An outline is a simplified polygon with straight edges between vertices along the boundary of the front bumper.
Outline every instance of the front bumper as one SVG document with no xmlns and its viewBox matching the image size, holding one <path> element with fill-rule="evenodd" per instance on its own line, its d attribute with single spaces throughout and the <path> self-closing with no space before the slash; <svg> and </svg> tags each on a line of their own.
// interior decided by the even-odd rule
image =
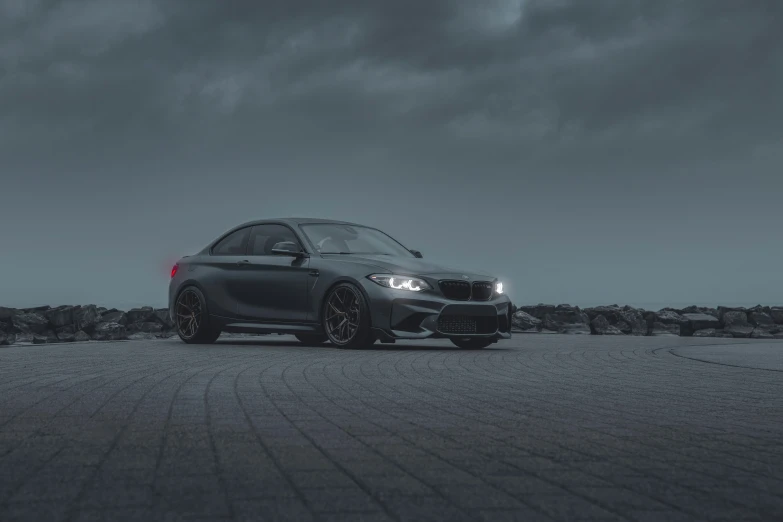
<svg viewBox="0 0 783 522">
<path fill-rule="evenodd" d="M 511 337 L 511 302 L 507 296 L 500 296 L 487 301 L 460 301 L 450 300 L 433 292 L 412 295 L 409 291 L 387 289 L 371 283 L 375 288 L 365 286 L 369 294 L 373 329 L 380 340 L 440 338 L 463 338 L 470 337 L 496 339 L 507 339 Z"/>
</svg>

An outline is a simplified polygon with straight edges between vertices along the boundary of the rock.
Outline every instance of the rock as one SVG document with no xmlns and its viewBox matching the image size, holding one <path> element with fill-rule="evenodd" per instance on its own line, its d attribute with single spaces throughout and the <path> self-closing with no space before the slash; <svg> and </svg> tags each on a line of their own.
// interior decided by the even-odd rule
<svg viewBox="0 0 783 522">
<path fill-rule="evenodd" d="M 154 322 L 145 322 L 141 323 L 131 323 L 125 326 L 128 333 L 136 333 L 140 332 L 145 333 L 159 333 L 163 331 L 163 327 L 160 323 Z"/>
<path fill-rule="evenodd" d="M 522 310 L 519 310 L 512 315 L 512 326 L 517 329 L 525 331 L 531 329 L 540 330 L 542 326 L 542 321 Z"/>
<path fill-rule="evenodd" d="M 85 332 L 80 330 L 74 334 L 74 341 L 77 342 L 83 342 L 90 341 L 91 337 L 86 333 Z"/>
<path fill-rule="evenodd" d="M 43 344 L 47 343 L 47 336 L 36 334 L 34 334 L 31 342 L 34 344 Z"/>
<path fill-rule="evenodd" d="M 164 329 L 172 329 L 174 326 L 174 324 L 170 317 L 169 310 L 168 308 L 163 308 L 161 309 L 157 309 L 153 311 L 154 318 L 157 322 L 163 325 Z"/>
<path fill-rule="evenodd" d="M 671 335 L 680 336 L 680 325 L 672 323 L 673 324 L 667 324 L 655 321 L 649 334 L 655 336 L 667 335 Z"/>
<path fill-rule="evenodd" d="M 16 342 L 16 338 L 15 334 L 11 333 L 7 333 L 0 331 L 0 345 L 10 345 L 15 343 Z"/>
<path fill-rule="evenodd" d="M 46 311 L 44 314 L 50 325 L 55 329 L 64 326 L 73 324 L 74 320 L 74 306 L 61 306 Z"/>
<path fill-rule="evenodd" d="M 655 313 L 655 322 L 659 322 L 665 324 L 675 324 L 681 327 L 689 325 L 689 321 L 687 318 L 675 311 L 667 309 L 664 309 Z"/>
<path fill-rule="evenodd" d="M 748 322 L 753 325 L 758 327 L 767 328 L 772 327 L 775 323 L 771 315 L 765 312 L 761 311 L 753 311 L 748 313 Z"/>
<path fill-rule="evenodd" d="M 108 311 L 108 309 L 104 307 L 97 307 L 98 314 L 99 313 L 102 317 L 103 313 Z M 115 308 L 114 310 L 116 310 Z"/>
<path fill-rule="evenodd" d="M 88 305 L 84 306 L 76 307 L 74 311 L 74 325 L 79 330 L 90 330 L 97 325 L 100 320 L 100 316 L 95 305 Z"/>
<path fill-rule="evenodd" d="M 720 329 L 720 323 L 717 317 L 717 310 L 715 316 L 702 313 L 686 313 L 682 314 L 688 321 L 688 328 L 689 332 L 695 332 L 699 330 L 708 329 Z M 688 332 L 682 332 L 686 336 Z"/>
<path fill-rule="evenodd" d="M 592 334 L 597 335 L 623 335 L 623 332 L 616 327 L 610 324 L 608 319 L 603 315 L 597 315 L 590 323 L 590 329 Z"/>
<path fill-rule="evenodd" d="M 750 338 L 759 339 L 773 339 L 776 337 L 770 331 L 760 328 L 755 328 L 751 334 Z"/>
<path fill-rule="evenodd" d="M 748 319 L 746 312 L 738 310 L 731 311 L 727 311 L 723 312 L 721 318 L 724 328 L 732 326 L 749 326 Z"/>
<path fill-rule="evenodd" d="M 552 305 L 539 304 L 535 306 L 523 306 L 518 308 L 518 312 L 520 310 L 542 321 L 546 315 L 555 311 L 555 307 L 556 306 Z"/>
<path fill-rule="evenodd" d="M 127 332 L 124 326 L 117 323 L 105 322 L 101 322 L 96 325 L 92 337 L 95 340 L 122 340 L 127 338 Z"/>
<path fill-rule="evenodd" d="M 119 310 L 109 310 L 101 315 L 101 322 L 112 322 L 123 325 L 127 325 L 128 321 L 127 314 Z"/>
<path fill-rule="evenodd" d="M 144 332 L 137 332 L 128 335 L 127 338 L 130 340 L 151 340 L 156 338 L 156 334 Z"/>
<path fill-rule="evenodd" d="M 132 309 L 127 312 L 127 319 L 128 323 L 138 323 L 152 321 L 154 316 L 154 311 L 152 307 L 141 307 Z"/>
<path fill-rule="evenodd" d="M 48 330 L 49 324 L 46 318 L 36 313 L 24 313 L 12 316 L 12 325 L 22 333 L 35 334 L 42 334 Z"/>
<path fill-rule="evenodd" d="M 681 314 L 699 314 L 710 315 L 714 317 L 714 318 L 718 318 L 718 309 L 714 308 L 706 307 L 690 306 L 682 309 Z"/>
<path fill-rule="evenodd" d="M 775 324 L 783 325 L 783 307 L 772 307 L 769 312 L 771 317 L 772 317 Z"/>
<path fill-rule="evenodd" d="M 703 329 L 697 330 L 693 333 L 693 337 L 716 337 L 725 338 L 732 337 L 732 335 L 725 332 L 719 329 L 712 328 Z"/>
<path fill-rule="evenodd" d="M 0 321 L 10 323 L 13 316 L 22 313 L 18 309 L 5 307 L 0 307 Z"/>
<path fill-rule="evenodd" d="M 593 320 L 599 316 L 604 316 L 610 325 L 615 325 L 620 319 L 620 313 L 622 310 L 618 305 L 610 305 L 608 306 L 600 306 L 588 308 L 583 310 L 590 320 L 591 324 Z"/>
<path fill-rule="evenodd" d="M 12 328 L 12 324 L 7 322 L 0 321 L 0 332 L 10 332 Z"/>
<path fill-rule="evenodd" d="M 24 313 L 37 313 L 43 315 L 43 313 L 51 309 L 51 306 L 47 305 L 43 305 L 43 306 L 27 308 L 20 310 Z"/>
<path fill-rule="evenodd" d="M 590 333 L 589 320 L 588 316 L 577 307 L 573 307 L 568 305 L 560 305 L 551 313 L 547 313 L 544 318 L 543 322 L 544 328 L 562 333 L 577 334 Z"/>
<path fill-rule="evenodd" d="M 628 309 L 623 309 L 620 313 L 620 320 L 626 323 L 630 328 L 629 335 L 642 336 L 648 335 L 648 323 L 641 311 L 629 307 Z"/>
<path fill-rule="evenodd" d="M 724 315 L 729 312 L 741 312 L 746 313 L 747 311 L 745 307 L 730 307 L 720 306 L 717 308 L 718 312 L 718 318 L 722 323 L 724 320 Z"/>
<path fill-rule="evenodd" d="M 724 332 L 736 338 L 746 338 L 750 337 L 754 329 L 755 328 L 749 325 L 731 325 L 724 328 Z"/>
</svg>

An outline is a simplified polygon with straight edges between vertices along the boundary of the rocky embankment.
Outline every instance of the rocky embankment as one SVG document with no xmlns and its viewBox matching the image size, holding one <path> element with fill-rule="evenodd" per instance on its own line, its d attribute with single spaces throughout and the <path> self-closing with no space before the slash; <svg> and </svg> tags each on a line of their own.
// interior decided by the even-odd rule
<svg viewBox="0 0 783 522">
<path fill-rule="evenodd" d="M 736 308 L 726 307 L 710 308 L 693 306 L 682 309 L 666 308 L 654 311 L 615 305 L 580 309 L 575 305 L 540 305 L 515 307 L 512 326 L 515 332 L 538 333 L 655 336 L 660 335 L 768 339 L 783 339 L 783 307 L 770 307 Z M 176 334 L 166 308 L 141 307 L 126 311 L 87 305 L 75 306 L 42 307 L 23 309 L 0 307 L 0 345 L 20 343 L 64 343 L 78 341 L 168 338 Z"/>
<path fill-rule="evenodd" d="M 84 306 L 65 306 L 51 307 L 47 306 L 25 309 L 0 307 L 0 345 L 19 343 L 32 343 L 36 344 L 99 340 L 146 339 L 170 337 L 175 334 L 167 309 L 154 309 L 150 307 L 134 308 L 126 312 L 118 309 L 109 309 L 92 305 Z"/>
<path fill-rule="evenodd" d="M 665 308 L 658 311 L 651 311 L 625 306 L 612 305 L 580 309 L 576 306 L 539 304 L 534 306 L 516 306 L 513 318 L 513 328 L 515 332 L 538 333 L 653 336 L 660 335 L 768 339 L 783 339 L 783 307 L 758 306 L 750 308 L 720 306 L 716 308 L 691 306 L 683 309 Z"/>
</svg>

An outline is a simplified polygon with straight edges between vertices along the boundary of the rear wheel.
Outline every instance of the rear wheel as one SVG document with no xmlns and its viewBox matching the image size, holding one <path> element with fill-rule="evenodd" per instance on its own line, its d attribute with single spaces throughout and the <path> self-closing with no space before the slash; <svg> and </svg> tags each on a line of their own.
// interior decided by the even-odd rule
<svg viewBox="0 0 783 522">
<path fill-rule="evenodd" d="M 191 344 L 206 344 L 215 342 L 221 333 L 220 328 L 216 328 L 211 324 L 204 294 L 196 287 L 187 287 L 179 294 L 175 306 L 175 314 L 178 335 L 185 342 Z"/>
<path fill-rule="evenodd" d="M 295 334 L 295 337 L 303 344 L 312 346 L 324 344 L 328 339 L 326 335 L 321 334 Z"/>
<path fill-rule="evenodd" d="M 330 291 L 326 299 L 322 318 L 324 330 L 330 342 L 336 346 L 351 349 L 368 348 L 375 340 L 371 332 L 369 316 L 369 308 L 361 291 L 352 284 L 344 283 L 336 286 Z"/>
<path fill-rule="evenodd" d="M 485 348 L 493 343 L 493 339 L 479 338 L 450 338 L 451 342 L 458 347 L 464 349 L 481 349 Z"/>
</svg>

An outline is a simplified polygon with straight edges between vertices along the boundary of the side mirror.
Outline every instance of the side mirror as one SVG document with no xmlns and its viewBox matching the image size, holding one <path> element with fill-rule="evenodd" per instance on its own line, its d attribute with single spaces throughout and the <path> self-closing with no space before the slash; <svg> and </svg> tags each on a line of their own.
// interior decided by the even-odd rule
<svg viewBox="0 0 783 522">
<path fill-rule="evenodd" d="M 421 252 L 420 251 L 411 249 L 410 252 L 417 258 L 423 258 L 423 256 Z"/>
<path fill-rule="evenodd" d="M 287 241 L 275 243 L 271 251 L 274 255 L 284 255 L 297 257 L 301 257 L 305 254 L 296 243 Z"/>
</svg>

